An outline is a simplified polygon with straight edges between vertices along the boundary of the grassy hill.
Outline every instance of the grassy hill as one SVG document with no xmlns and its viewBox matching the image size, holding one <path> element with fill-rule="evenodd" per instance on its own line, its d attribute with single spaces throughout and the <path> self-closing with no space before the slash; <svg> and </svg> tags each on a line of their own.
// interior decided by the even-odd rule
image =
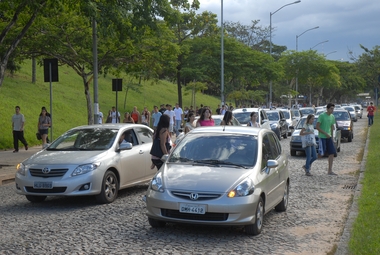
<svg viewBox="0 0 380 255">
<path fill-rule="evenodd" d="M 13 148 L 12 125 L 11 120 L 12 116 L 15 112 L 15 105 L 20 106 L 22 115 L 24 114 L 26 121 L 24 134 L 29 146 L 39 145 L 40 141 L 36 140 L 35 134 L 37 130 L 38 117 L 43 105 L 50 111 L 50 84 L 43 82 L 43 67 L 37 67 L 37 81 L 34 85 L 31 81 L 31 61 L 26 61 L 22 66 L 21 70 L 16 73 L 12 76 L 8 75 L 4 80 L 3 84 L 0 88 L 0 149 L 4 150 Z M 67 130 L 75 126 L 87 124 L 87 110 L 82 79 L 70 68 L 66 66 L 59 66 L 59 82 L 52 83 L 52 98 L 53 112 L 52 116 L 53 128 L 53 137 L 54 139 Z M 118 93 L 118 109 L 122 116 L 125 111 L 132 111 L 134 105 L 141 111 L 145 105 L 150 111 L 154 106 L 168 103 L 174 105 L 178 101 L 176 84 L 165 81 L 160 81 L 156 84 L 151 81 L 143 81 L 138 91 L 128 90 L 125 108 L 124 101 L 126 93 L 126 89 Z M 98 97 L 100 110 L 106 116 L 110 108 L 116 104 L 116 92 L 112 92 L 112 78 L 123 78 L 123 85 L 127 83 L 127 77 L 114 77 L 109 75 L 108 77 L 99 76 L 98 87 Z M 221 99 L 197 93 L 196 100 L 197 105 L 203 104 L 208 105 L 215 109 Z M 192 94 L 183 90 L 183 107 L 190 106 Z M 93 84 L 90 85 L 91 98 L 93 101 Z"/>
</svg>

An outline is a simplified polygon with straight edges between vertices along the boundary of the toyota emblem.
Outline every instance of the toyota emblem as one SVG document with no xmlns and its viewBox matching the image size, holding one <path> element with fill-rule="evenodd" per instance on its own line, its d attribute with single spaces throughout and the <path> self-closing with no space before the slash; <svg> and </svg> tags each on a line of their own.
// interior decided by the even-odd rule
<svg viewBox="0 0 380 255">
<path fill-rule="evenodd" d="M 48 168 L 46 167 L 42 169 L 42 173 L 46 174 L 50 173 L 51 170 Z"/>
<path fill-rule="evenodd" d="M 198 198 L 198 194 L 196 193 L 191 193 L 190 195 L 190 199 L 193 200 L 197 200 Z"/>
</svg>

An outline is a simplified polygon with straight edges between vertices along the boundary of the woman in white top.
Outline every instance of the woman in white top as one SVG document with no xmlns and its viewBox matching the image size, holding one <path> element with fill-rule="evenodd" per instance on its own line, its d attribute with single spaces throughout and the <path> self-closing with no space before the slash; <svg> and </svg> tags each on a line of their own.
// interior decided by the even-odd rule
<svg viewBox="0 0 380 255">
<path fill-rule="evenodd" d="M 313 176 L 310 172 L 311 166 L 312 164 L 317 158 L 316 146 L 314 132 L 314 120 L 315 118 L 313 114 L 309 114 L 306 120 L 304 125 L 301 130 L 300 135 L 303 136 L 310 135 L 312 139 L 312 143 L 310 144 L 303 144 L 302 146 L 304 147 L 306 156 L 306 160 L 305 164 L 302 168 L 304 169 L 307 176 Z"/>
<path fill-rule="evenodd" d="M 193 112 L 189 112 L 191 113 L 188 113 L 187 117 L 187 121 L 185 127 L 185 131 L 184 129 L 185 134 L 194 129 L 196 127 L 193 125 L 194 119 L 195 121 L 195 116 Z"/>
<path fill-rule="evenodd" d="M 257 114 L 256 112 L 252 112 L 250 115 L 251 119 L 249 123 L 248 122 L 247 126 L 254 127 L 261 127 L 259 123 L 257 121 Z"/>
</svg>

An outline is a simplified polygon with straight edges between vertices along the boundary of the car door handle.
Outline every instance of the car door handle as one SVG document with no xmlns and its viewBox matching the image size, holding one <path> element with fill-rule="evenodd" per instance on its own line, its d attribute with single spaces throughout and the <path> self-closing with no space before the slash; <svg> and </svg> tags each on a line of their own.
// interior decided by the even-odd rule
<svg viewBox="0 0 380 255">
<path fill-rule="evenodd" d="M 144 154 L 144 152 L 145 151 L 141 150 L 140 149 L 139 154 Z"/>
</svg>

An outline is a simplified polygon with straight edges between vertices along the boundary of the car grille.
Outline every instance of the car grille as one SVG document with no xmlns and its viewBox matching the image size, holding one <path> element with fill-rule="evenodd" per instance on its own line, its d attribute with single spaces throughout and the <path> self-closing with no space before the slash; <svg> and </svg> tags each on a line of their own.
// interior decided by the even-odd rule
<svg viewBox="0 0 380 255">
<path fill-rule="evenodd" d="M 181 219 L 191 220 L 198 221 L 226 221 L 228 218 L 229 214 L 227 213 L 213 213 L 197 214 L 181 213 L 177 210 L 161 209 L 161 212 L 162 216 L 170 218 Z"/>
<path fill-rule="evenodd" d="M 55 187 L 51 189 L 36 189 L 32 187 L 28 186 L 25 187 L 25 188 L 27 192 L 40 193 L 64 193 L 66 191 L 67 187 Z"/>
<path fill-rule="evenodd" d="M 68 169 L 50 169 L 50 172 L 48 173 L 43 173 L 43 169 L 38 169 L 30 168 L 29 171 L 32 176 L 37 177 L 42 177 L 46 178 L 53 177 L 59 177 L 64 176 Z"/>
<path fill-rule="evenodd" d="M 198 196 L 197 201 L 208 200 L 210 200 L 218 198 L 222 195 L 221 194 L 209 193 L 203 193 L 187 192 L 177 191 L 173 191 L 170 193 L 174 196 L 182 199 L 194 201 L 192 198 L 191 200 L 192 194 L 197 194 Z"/>
</svg>

